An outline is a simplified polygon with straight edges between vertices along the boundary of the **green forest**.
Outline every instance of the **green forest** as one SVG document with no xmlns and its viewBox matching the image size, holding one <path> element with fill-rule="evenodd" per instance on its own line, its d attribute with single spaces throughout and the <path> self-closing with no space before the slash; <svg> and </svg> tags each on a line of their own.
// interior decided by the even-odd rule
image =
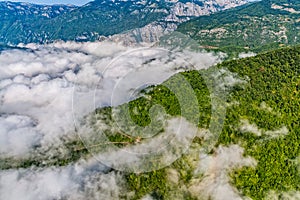
<svg viewBox="0 0 300 200">
<path fill-rule="evenodd" d="M 213 149 L 207 153 L 214 155 L 214 149 L 221 145 L 226 146 L 236 144 L 245 149 L 244 156 L 250 156 L 257 161 L 256 167 L 244 167 L 228 172 L 231 185 L 237 189 L 243 195 L 257 200 L 267 198 L 266 196 L 270 191 L 283 192 L 300 190 L 300 173 L 299 169 L 300 141 L 300 125 L 299 121 L 300 107 L 300 46 L 266 52 L 253 57 L 223 62 L 207 70 L 182 72 L 173 76 L 162 84 L 149 87 L 141 91 L 141 97 L 126 104 L 119 106 L 118 109 L 122 110 L 124 106 L 129 108 L 130 115 L 137 126 L 144 127 L 157 122 L 150 121 L 157 114 L 154 110 L 151 114 L 151 107 L 158 104 L 165 109 L 165 116 L 169 117 L 182 116 L 192 123 L 196 123 L 199 129 L 207 129 L 212 119 L 211 88 L 220 83 L 212 78 L 217 72 L 226 71 L 241 79 L 243 83 L 225 86 L 221 90 L 226 91 L 228 95 L 220 109 L 226 108 L 226 116 L 221 133 Z M 155 171 L 144 173 L 127 173 L 123 172 L 129 192 L 134 191 L 130 199 L 138 199 L 149 193 L 157 199 L 172 199 L 174 194 L 184 186 L 188 187 L 194 177 L 195 163 L 202 162 L 194 152 L 203 145 L 203 138 L 196 136 L 193 140 L 191 147 L 192 151 L 189 151 L 171 165 Z M 31 159 L 18 161 L 8 158 L 0 161 L 0 169 L 19 168 L 27 168 L 31 167 L 42 168 L 50 166 L 63 166 L 75 162 L 81 158 L 90 158 L 91 154 L 102 150 L 99 146 L 87 148 L 78 138 L 64 138 L 68 154 L 62 155 L 58 154 L 45 161 L 42 152 L 40 157 L 36 156 Z M 97 124 L 99 120 L 108 126 L 105 134 L 110 142 L 120 148 L 130 145 L 137 145 L 145 140 L 136 133 L 133 137 L 124 133 L 111 131 L 112 117 L 114 108 L 106 107 L 97 109 L 87 117 L 87 124 L 97 130 Z M 188 82 L 193 90 L 198 102 L 197 108 L 188 97 L 192 94 L 186 94 L 179 97 L 174 90 L 170 91 L 170 85 L 175 85 L 180 90 L 184 90 L 184 85 Z M 249 129 L 241 129 L 242 124 L 245 120 L 249 124 L 255 125 L 261 134 L 257 134 Z M 179 182 L 175 184 L 167 178 L 172 169 L 179 173 Z M 179 196 L 184 199 L 199 199 L 186 189 Z M 191 106 L 186 110 L 181 109 L 180 101 Z M 199 116 L 193 116 L 195 109 L 199 110 Z M 162 134 L 164 130 L 155 130 Z M 127 195 L 119 198 L 129 198 Z M 285 127 L 287 131 L 281 128 Z"/>
<path fill-rule="evenodd" d="M 263 0 L 244 5 L 236 8 L 227 10 L 206 16 L 201 16 L 181 24 L 176 31 L 189 36 L 198 43 L 203 49 L 226 52 L 231 54 L 236 57 L 236 54 L 242 52 L 254 52 L 258 53 L 264 51 L 275 49 L 286 46 L 299 44 L 299 8 L 300 6 L 299 1 L 279 0 Z M 274 9 L 274 6 L 281 6 L 282 9 Z M 292 9 L 293 11 L 288 11 L 283 9 Z"/>
<path fill-rule="evenodd" d="M 244 195 L 256 199 L 263 199 L 270 190 L 280 192 L 298 190 L 300 189 L 300 180 L 299 163 L 296 162 L 300 154 L 300 129 L 299 125 L 300 103 L 299 93 L 300 85 L 300 47 L 294 47 L 269 52 L 250 58 L 225 62 L 216 66 L 214 70 L 225 69 L 249 80 L 246 86 L 242 87 L 238 85 L 232 88 L 227 103 L 232 105 L 227 108 L 226 120 L 223 129 L 216 146 L 221 145 L 240 144 L 245 150 L 245 156 L 250 156 L 256 159 L 258 163 L 256 167 L 247 167 L 234 171 L 230 174 L 232 184 L 236 186 Z M 141 109 L 138 116 L 132 114 L 133 119 L 140 125 L 146 125 L 150 122 L 147 114 L 152 103 L 159 103 L 166 108 L 166 112 L 171 115 L 179 115 L 180 108 L 173 95 L 161 86 L 157 86 L 149 95 L 153 97 L 151 102 L 141 98 L 129 103 L 130 106 L 134 105 Z M 200 115 L 198 127 L 207 127 L 210 119 L 210 106 L 209 93 L 202 78 L 197 71 L 180 73 L 185 76 L 196 92 L 199 103 Z M 142 191 L 146 188 L 153 184 L 154 191 L 158 190 L 160 195 L 164 196 L 165 188 L 161 188 L 161 183 L 153 181 L 158 178 L 151 173 L 150 174 L 129 175 L 129 185 L 138 191 Z M 284 126 L 288 128 L 288 134 L 279 136 L 263 135 L 258 136 L 253 133 L 239 130 L 240 121 L 246 119 L 251 124 L 255 124 L 262 130 L 277 130 Z M 176 168 L 180 171 L 182 167 L 186 170 L 183 178 L 185 184 L 189 184 L 188 166 L 190 164 L 183 158 L 177 161 L 172 167 Z M 145 185 L 137 185 L 146 175 L 149 184 Z M 261 103 L 268 105 L 273 110 L 263 109 Z M 195 139 L 194 143 L 201 144 L 201 138 Z M 160 177 L 157 181 L 161 181 Z"/>
</svg>

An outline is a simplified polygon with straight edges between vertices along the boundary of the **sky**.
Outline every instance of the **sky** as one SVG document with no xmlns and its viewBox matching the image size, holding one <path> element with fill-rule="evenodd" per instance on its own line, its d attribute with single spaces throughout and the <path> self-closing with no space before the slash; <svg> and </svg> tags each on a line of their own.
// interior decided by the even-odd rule
<svg viewBox="0 0 300 200">
<path fill-rule="evenodd" d="M 83 5 L 93 0 L 9 0 L 7 1 L 16 2 L 27 2 L 37 4 L 68 4 L 79 5 Z M 1 1 L 2 1 L 4 0 L 0 0 Z"/>
</svg>

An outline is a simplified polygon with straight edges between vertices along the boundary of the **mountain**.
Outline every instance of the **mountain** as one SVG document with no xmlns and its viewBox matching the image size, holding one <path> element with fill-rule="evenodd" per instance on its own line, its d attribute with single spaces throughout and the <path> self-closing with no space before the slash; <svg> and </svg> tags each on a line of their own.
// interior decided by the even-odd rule
<svg viewBox="0 0 300 200">
<path fill-rule="evenodd" d="M 171 1 L 168 6 L 164 8 L 167 15 L 160 19 L 139 28 L 124 32 L 125 33 L 114 35 L 108 39 L 119 42 L 120 41 L 126 44 L 134 44 L 138 42 L 158 42 L 160 38 L 164 35 L 172 32 L 176 30 L 179 24 L 190 20 L 198 16 L 208 15 L 212 13 L 217 12 L 239 6 L 246 4 L 249 0 L 230 0 L 226 1 L 210 0 L 196 0 L 192 1 L 185 0 Z"/>
<path fill-rule="evenodd" d="M 13 17 L 17 17 L 14 19 L 19 19 L 32 17 L 36 17 L 53 18 L 57 16 L 75 9 L 78 6 L 70 5 L 62 5 L 64 4 L 58 5 L 41 5 L 26 3 L 22 3 L 5 1 L 1 1 L 0 4 L 1 15 L 1 19 L 7 20 L 10 16 L 13 21 Z"/>
<path fill-rule="evenodd" d="M 4 43 L 9 44 L 7 43 L 15 44 L 16 41 L 20 42 L 28 40 L 28 38 L 32 37 L 32 40 L 38 40 L 37 36 L 33 33 L 34 31 L 34 27 L 39 27 L 43 23 L 48 20 L 54 18 L 67 12 L 70 12 L 78 7 L 71 5 L 37 5 L 26 3 L 4 2 L 0 2 L 0 16 L 1 20 L 0 23 L 0 43 Z"/>
<path fill-rule="evenodd" d="M 196 122 L 199 131 L 193 140 L 189 150 L 171 165 L 155 171 L 139 173 L 117 172 L 124 178 L 125 190 L 118 199 L 140 199 L 146 195 L 150 195 L 155 199 L 222 199 L 226 197 L 231 197 L 225 199 L 246 199 L 250 198 L 255 200 L 266 199 L 293 199 L 282 197 L 296 195 L 300 189 L 299 162 L 300 123 L 299 125 L 300 103 L 299 95 L 300 85 L 299 78 L 300 46 L 291 48 L 285 48 L 261 54 L 254 57 L 224 62 L 206 70 L 182 72 L 173 76 L 161 85 L 153 86 L 143 91 L 143 95 L 139 98 L 116 108 L 121 110 L 126 106 L 133 121 L 142 127 L 153 124 L 152 119 L 156 119 L 157 112 L 151 112 L 151 107 L 158 104 L 164 107 L 168 118 L 176 118 L 180 116 L 187 116 L 187 121 Z M 166 133 L 165 128 L 152 137 L 138 137 L 145 132 L 134 132 L 139 129 L 129 127 L 124 128 L 117 120 L 117 127 L 114 122 L 120 112 L 113 112 L 111 107 L 97 109 L 87 117 L 86 126 L 90 127 L 82 133 L 92 140 L 84 144 L 82 140 L 66 141 L 67 152 L 63 155 L 59 150 L 58 155 L 51 154 L 51 158 L 57 160 L 41 160 L 35 156 L 30 160 L 20 160 L 0 159 L 0 169 L 21 168 L 43 168 L 57 165 L 64 166 L 90 156 L 106 150 L 115 150 L 105 145 L 116 145 L 126 152 L 128 147 L 137 147 Z M 203 154 L 202 147 L 212 140 L 207 140 L 218 124 L 222 126 L 222 130 L 213 147 L 210 151 Z M 171 86 L 175 84 L 177 89 L 184 89 L 186 84 L 180 84 L 182 80 L 190 85 L 199 103 L 195 107 L 189 93 L 185 89 L 183 97 L 178 92 L 173 93 L 167 86 Z M 163 158 L 160 154 L 155 154 L 153 158 L 150 154 L 140 153 L 138 159 L 142 162 L 144 157 L 146 161 L 153 159 L 150 165 L 158 166 Z M 219 90 L 227 91 L 228 95 L 222 104 L 216 102 Z M 224 123 L 220 116 L 221 111 L 225 106 L 226 112 Z M 176 137 L 167 137 L 172 142 L 166 143 L 166 147 L 175 143 Z M 217 89 L 212 95 L 209 89 L 211 82 Z M 186 103 L 188 109 L 183 111 L 181 105 L 182 100 Z M 190 115 L 195 109 L 199 109 L 199 116 Z M 184 122 L 180 121 L 179 125 L 185 127 Z M 213 128 L 209 127 L 212 120 L 214 123 Z M 130 136 L 126 135 L 125 131 L 130 131 Z M 243 166 L 247 163 L 253 163 L 249 166 Z M 205 80 L 205 75 L 212 78 Z M 213 108 L 218 115 L 213 114 Z M 220 194 L 222 198 L 215 198 Z M 102 137 L 105 133 L 106 139 Z M 112 155 L 121 158 L 112 153 Z"/>
<path fill-rule="evenodd" d="M 165 108 L 165 112 L 171 117 L 187 116 L 187 120 L 192 122 L 196 116 L 191 115 L 195 108 L 186 90 L 184 100 L 180 99 L 180 94 L 171 92 L 167 86 L 177 85 L 184 88 L 184 84 L 180 84 L 183 78 L 189 83 L 196 95 L 200 112 L 198 118 L 199 135 L 195 137 L 189 151 L 171 165 L 163 169 L 146 173 L 130 173 L 125 175 L 129 190 L 136 191 L 133 199 L 139 199 L 148 194 L 152 194 L 154 199 L 223 199 L 214 197 L 220 193 L 224 199 L 244 199 L 248 197 L 255 200 L 266 199 L 278 199 L 270 197 L 272 192 L 279 197 L 288 194 L 293 195 L 293 191 L 300 191 L 299 159 L 300 153 L 299 143 L 300 139 L 300 126 L 298 122 L 298 117 L 300 113 L 299 83 L 300 46 L 291 48 L 285 48 L 261 54 L 254 57 L 224 62 L 206 70 L 183 72 L 175 75 L 160 85 L 155 86 L 145 91 L 143 96 L 117 108 L 128 107 L 132 121 L 141 126 L 151 126 L 154 113 L 149 109 L 153 106 L 159 104 Z M 135 139 L 139 138 L 138 132 L 129 134 L 133 137 L 124 134 L 121 130 L 134 131 L 129 127 L 123 128 L 120 123 L 116 129 L 114 122 L 118 117 L 111 107 L 97 109 L 91 116 L 89 124 L 93 141 L 89 145 L 96 144 L 94 148 L 88 148 L 93 153 L 104 150 L 98 146 L 102 142 L 95 139 L 102 130 L 112 143 L 120 143 L 117 147 L 126 149 L 127 145 L 139 146 Z M 205 144 L 208 136 L 213 129 L 208 128 L 215 117 L 211 103 L 210 82 L 205 80 L 204 75 L 213 79 L 219 76 L 220 81 L 212 81 L 215 86 L 220 87 L 216 91 L 223 90 L 228 92 L 229 96 L 222 105 L 214 105 L 218 114 L 226 106 L 226 115 L 222 130 L 212 150 L 201 158 L 201 149 Z M 216 162 L 211 160 L 226 148 L 219 150 L 221 146 L 232 147 L 239 144 L 245 151 L 239 155 L 246 160 L 235 167 L 237 157 L 231 155 L 224 159 L 233 160 L 231 167 L 222 166 L 222 156 L 216 158 Z M 203 162 L 208 165 L 212 165 L 210 171 L 203 173 L 199 168 Z M 149 154 L 147 159 L 153 159 L 153 165 L 160 165 L 159 156 L 152 158 Z M 254 159 L 256 164 L 242 167 L 250 158 Z M 182 100 L 187 103 L 189 110 L 183 111 Z M 224 187 L 227 191 L 231 191 L 234 195 L 230 198 L 224 198 L 230 196 L 230 192 L 224 194 Z M 145 138 L 138 141 L 147 143 L 149 138 Z M 215 120 L 221 123 L 220 113 Z M 107 126 L 103 129 L 103 123 Z M 164 130 L 158 134 L 164 134 Z M 153 140 L 158 136 L 154 135 Z"/>
<path fill-rule="evenodd" d="M 269 199 L 297 199 L 297 194 L 292 191 L 300 191 L 300 170 L 299 166 L 300 150 L 300 126 L 298 117 L 300 113 L 299 83 L 300 46 L 296 46 L 263 53 L 253 57 L 224 62 L 206 70 L 183 72 L 175 75 L 160 85 L 154 86 L 141 97 L 122 106 L 128 107 L 132 119 L 137 125 L 151 127 L 153 114 L 150 109 L 153 106 L 159 104 L 164 107 L 167 114 L 174 117 L 185 116 L 187 120 L 192 121 L 196 118 L 191 114 L 195 108 L 188 92 L 185 90 L 186 99 L 182 100 L 179 93 L 174 93 L 167 87 L 174 85 L 184 88 L 184 82 L 188 81 L 196 95 L 200 112 L 198 118 L 199 135 L 195 137 L 189 151 L 170 166 L 157 171 L 138 174 L 133 173 L 125 175 L 127 182 L 131 191 L 137 191 L 133 199 L 139 199 L 147 194 L 152 194 L 155 199 L 246 199 L 250 198 L 254 200 Z M 133 132 L 130 139 L 113 126 L 116 119 L 114 108 L 107 107 L 96 110 L 89 122 L 92 130 L 92 135 L 97 135 L 102 129 L 95 124 L 106 124 L 105 133 L 111 142 L 120 142 L 119 148 L 126 148 L 128 144 L 133 146 L 140 145 L 134 141 L 140 136 Z M 221 114 L 214 115 L 211 96 L 209 89 L 211 82 L 206 80 L 211 80 L 213 85 L 218 87 L 217 92 L 224 90 L 228 92 L 228 96 L 221 105 L 214 104 L 217 113 L 221 113 L 222 108 L 226 107 L 226 115 L 221 132 L 211 152 L 206 155 L 201 154 L 201 149 L 205 144 L 210 131 L 210 123 L 215 120 L 222 124 Z M 231 147 L 238 144 L 245 150 L 241 157 L 256 160 L 252 166 L 243 166 L 248 160 L 236 167 L 226 167 L 226 162 L 222 163 L 222 156 L 218 157 L 215 162 L 211 159 L 225 149 L 219 150 L 221 146 Z M 211 164 L 210 171 L 204 172 L 199 169 L 200 163 Z M 154 157 L 152 165 L 158 165 L 160 158 Z M 189 110 L 183 111 L 183 100 L 187 103 Z M 227 156 L 229 160 L 233 159 L 231 163 L 236 163 L 236 156 Z M 140 139 L 147 144 L 148 138 Z M 102 142 L 94 141 L 90 144 L 98 144 Z M 219 76 L 219 82 L 213 79 Z M 225 187 L 228 193 L 224 194 Z M 185 80 L 182 84 L 182 76 Z M 128 127 L 129 132 L 133 130 Z M 215 129 L 217 124 L 213 124 Z M 95 151 L 100 150 L 95 147 Z"/>
<path fill-rule="evenodd" d="M 264 50 L 273 49 L 284 46 L 289 45 L 299 44 L 300 40 L 300 2 L 296 0 L 265 0 L 256 2 L 233 9 L 213 14 L 209 16 L 202 16 L 182 24 L 178 27 L 177 31 L 190 36 L 190 37 L 198 42 L 201 47 L 206 49 L 236 52 L 244 52 L 246 51 L 259 52 Z"/>
<path fill-rule="evenodd" d="M 188 20 L 196 16 L 204 15 L 244 4 L 249 0 L 230 0 L 226 1 L 210 0 L 197 0 L 193 1 L 181 0 L 136 0 L 95 0 L 81 7 L 57 5 L 51 6 L 22 3 L 2 2 L 0 5 L 1 12 L 0 16 L 2 20 L 0 25 L 0 43 L 12 44 L 36 42 L 43 43 L 61 39 L 62 40 L 92 41 L 99 39 L 100 36 L 108 36 L 120 33 L 137 28 L 146 27 L 140 32 L 149 31 L 143 35 L 151 34 L 160 36 L 160 33 L 156 33 L 159 26 L 162 30 L 159 32 L 168 32 L 177 28 L 178 24 Z M 141 36 L 142 40 L 152 40 Z"/>
</svg>

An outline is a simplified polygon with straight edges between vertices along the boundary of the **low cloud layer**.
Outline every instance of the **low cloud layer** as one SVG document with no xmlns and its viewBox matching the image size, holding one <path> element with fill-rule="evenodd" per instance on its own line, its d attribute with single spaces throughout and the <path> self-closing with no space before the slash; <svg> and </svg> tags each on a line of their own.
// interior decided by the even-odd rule
<svg viewBox="0 0 300 200">
<path fill-rule="evenodd" d="M 1 154 L 9 155 L 10 156 L 14 156 L 19 155 L 31 148 L 35 144 L 39 143 L 41 136 L 35 128 L 36 126 L 36 121 L 28 116 L 16 115 L 10 115 L 6 116 L 0 116 L 0 139 L 1 137 L 0 144 L 0 150 Z"/>
<path fill-rule="evenodd" d="M 186 51 L 173 52 L 157 47 L 126 47 L 117 44 L 96 42 L 92 43 L 59 42 L 43 46 L 32 44 L 24 46 L 28 50 L 12 50 L 0 52 L 0 160 L 11 156 L 15 159 L 24 158 L 35 153 L 36 148 L 50 148 L 53 144 L 60 145 L 62 136 L 75 136 L 75 130 L 83 117 L 98 107 L 121 104 L 135 98 L 138 90 L 148 85 L 160 83 L 177 72 L 189 69 L 197 69 L 206 68 L 222 60 L 222 55 L 216 55 L 209 53 L 194 53 Z M 121 196 L 133 195 L 126 190 L 124 177 L 116 171 L 111 171 L 92 158 L 87 160 L 81 160 L 63 167 L 54 167 L 0 170 L 0 199 L 13 200 L 41 200 L 64 199 L 74 200 L 93 199 L 117 199 Z M 204 174 L 204 178 L 189 185 L 187 190 L 195 196 L 217 199 L 243 199 L 238 191 L 230 184 L 228 174 L 231 170 L 245 166 L 256 166 L 256 161 L 249 157 L 243 157 L 243 149 L 237 145 L 232 145 L 227 147 L 221 146 L 217 148 L 214 155 L 201 154 L 195 175 Z M 229 72 L 220 70 L 215 76 L 222 81 L 216 82 L 219 87 L 225 89 L 236 84 L 245 84 L 246 81 Z M 287 134 L 288 130 L 284 126 L 279 130 L 264 131 L 246 121 L 241 121 L 241 130 L 269 136 L 274 135 L 278 136 Z M 186 130 L 192 130 L 187 123 L 179 123 L 179 119 L 171 119 L 166 130 L 172 133 L 179 124 Z M 299 192 L 280 193 L 285 197 L 299 197 Z M 154 141 L 148 142 L 152 148 L 159 146 L 159 142 L 153 145 Z M 272 112 L 265 104 L 260 107 Z M 275 199 L 280 194 L 274 193 L 270 193 Z M 179 137 L 185 145 L 186 137 Z M 148 194 L 143 199 L 153 199 Z M 122 153 L 111 159 L 115 160 Z"/>
<path fill-rule="evenodd" d="M 59 145 L 63 136 L 75 135 L 75 127 L 84 116 L 98 107 L 109 105 L 117 105 L 128 101 L 135 97 L 136 90 L 147 85 L 160 83 L 177 72 L 189 69 L 197 69 L 206 68 L 220 61 L 222 56 L 209 53 L 173 52 L 157 47 L 125 47 L 117 44 L 96 42 L 92 43 L 58 42 L 43 46 L 32 44 L 24 46 L 27 50 L 12 50 L 0 52 L 0 160 L 11 156 L 15 159 L 22 158 L 33 154 L 36 148 L 47 148 L 53 144 Z M 22 199 L 28 200 L 35 199 L 49 200 L 54 199 L 117 199 L 122 192 L 122 178 L 116 172 L 106 172 L 105 167 L 81 161 L 82 163 L 73 164 L 59 168 L 52 167 L 41 169 L 31 169 L 5 170 L 0 172 L 0 198 L 9 200 Z"/>
<path fill-rule="evenodd" d="M 190 187 L 189 190 L 196 196 L 206 197 L 204 199 L 225 200 L 242 200 L 243 198 L 236 188 L 231 185 L 230 182 L 229 174 L 231 170 L 240 168 L 244 166 L 252 166 L 254 167 L 257 163 L 253 158 L 249 157 L 243 157 L 244 149 L 237 145 L 232 145 L 228 147 L 221 146 L 216 150 L 215 155 L 209 156 L 205 154 L 200 154 L 200 162 L 198 167 L 195 172 L 195 175 L 199 174 L 203 174 L 203 178 L 200 182 L 195 181 Z"/>
<path fill-rule="evenodd" d="M 79 165 L 72 165 L 62 168 L 50 168 L 38 170 L 21 169 L 19 170 L 9 170 L 0 172 L 0 199 L 15 200 L 19 199 L 28 200 L 41 200 L 64 199 L 88 200 L 97 199 L 117 199 L 124 191 L 124 180 L 118 172 L 105 172 L 105 167 L 98 164 L 82 163 Z"/>
<path fill-rule="evenodd" d="M 95 126 L 99 128 L 91 127 L 86 127 L 82 129 L 80 135 L 87 147 L 102 146 L 101 153 L 93 153 L 94 158 L 102 162 L 102 163 L 115 169 L 121 171 L 140 173 L 154 171 L 169 166 L 183 155 L 187 151 L 191 144 L 193 139 L 197 133 L 198 130 L 196 126 L 183 118 L 172 118 L 165 121 L 164 129 L 163 133 L 156 136 L 147 138 L 142 142 L 138 142 L 134 145 L 130 145 L 122 148 L 118 148 L 112 144 L 109 143 L 105 135 L 100 133 L 104 133 L 106 128 L 109 131 L 115 128 L 114 132 L 123 132 L 114 127 L 105 127 Z M 102 139 L 96 139 L 97 143 L 90 143 L 88 142 L 93 140 L 88 138 L 96 138 L 95 137 Z M 153 128 L 149 131 L 153 134 Z M 93 152 L 92 147 L 89 151 Z M 143 132 L 147 132 L 146 128 Z"/>
<path fill-rule="evenodd" d="M 29 50 L 17 50 L 5 51 L 0 54 L 0 81 L 1 135 L 4 141 L 10 141 L 0 148 L 1 154 L 16 155 L 22 156 L 30 151 L 33 146 L 46 145 L 50 142 L 57 141 L 60 136 L 74 133 L 74 116 L 76 121 L 99 106 L 104 106 L 112 104 L 118 105 L 130 100 L 129 96 L 130 92 L 143 85 L 160 83 L 176 72 L 193 68 L 206 68 L 220 61 L 220 57 L 207 53 L 172 52 L 156 47 L 151 48 L 145 47 L 141 48 L 125 47 L 117 44 L 96 42 L 92 43 L 58 42 L 44 46 L 30 44 L 25 46 Z M 13 117 L 18 118 L 23 117 L 29 122 L 22 127 L 16 122 L 9 122 Z M 28 131 L 23 131 L 22 140 L 15 131 L 26 127 Z M 117 84 L 119 91 L 113 91 Z M 8 134 L 12 129 L 15 133 Z M 189 63 L 184 60 L 189 60 Z"/>
</svg>

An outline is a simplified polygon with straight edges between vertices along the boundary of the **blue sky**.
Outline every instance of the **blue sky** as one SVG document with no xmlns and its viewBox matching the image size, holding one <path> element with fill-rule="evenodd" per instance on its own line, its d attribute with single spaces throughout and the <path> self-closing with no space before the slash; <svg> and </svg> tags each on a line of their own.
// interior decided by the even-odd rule
<svg viewBox="0 0 300 200">
<path fill-rule="evenodd" d="M 8 0 L 6 1 L 17 2 L 26 2 L 38 4 L 67 4 L 82 5 L 87 3 L 93 0 Z M 4 1 L 2 0 L 0 0 L 0 1 Z"/>
</svg>

